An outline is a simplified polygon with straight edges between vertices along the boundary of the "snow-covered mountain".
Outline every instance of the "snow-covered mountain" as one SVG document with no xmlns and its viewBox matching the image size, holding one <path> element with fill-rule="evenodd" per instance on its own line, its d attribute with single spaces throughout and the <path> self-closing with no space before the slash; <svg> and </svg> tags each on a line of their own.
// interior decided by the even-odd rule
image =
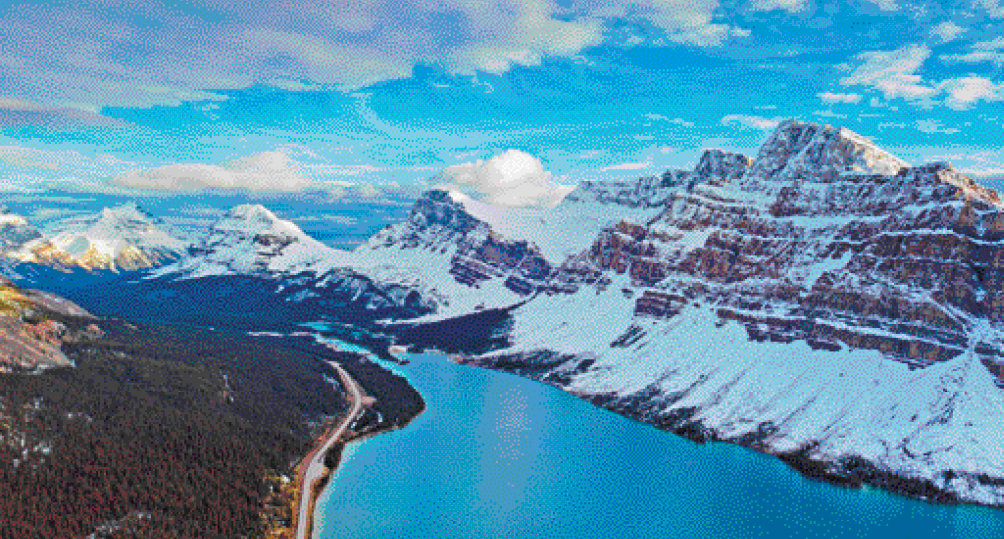
<svg viewBox="0 0 1004 539">
<path fill-rule="evenodd" d="M 695 439 L 732 441 L 780 456 L 807 473 L 851 484 L 867 483 L 922 498 L 1004 506 L 1004 226 L 1004 207 L 996 193 L 942 163 L 914 167 L 848 130 L 788 120 L 777 128 L 754 158 L 716 150 L 706 152 L 693 171 L 676 170 L 630 182 L 585 182 L 552 209 L 504 208 L 485 204 L 456 192 L 432 190 L 418 200 L 407 220 L 386 228 L 351 253 L 328 249 L 262 207 L 237 207 L 221 220 L 186 258 L 153 274 L 166 280 L 237 275 L 263 279 L 288 300 L 333 313 L 357 309 L 410 320 L 408 328 L 458 323 L 505 308 L 511 320 L 494 350 L 465 360 L 538 378 L 611 409 Z"/>
<path fill-rule="evenodd" d="M 352 307 L 374 315 L 393 314 L 400 316 L 411 316 L 431 309 L 417 292 L 399 283 L 386 283 L 378 287 L 368 278 L 355 271 L 351 253 L 331 248 L 311 237 L 292 221 L 282 219 L 262 205 L 251 204 L 234 207 L 210 227 L 204 238 L 191 248 L 185 257 L 148 273 L 147 280 L 164 283 L 188 281 L 206 278 L 251 277 L 274 286 L 275 292 L 290 302 L 318 308 Z"/>
<path fill-rule="evenodd" d="M 227 275 L 251 275 L 292 276 L 308 270 L 324 271 L 340 264 L 343 253 L 328 247 L 304 233 L 294 222 L 281 219 L 263 206 L 255 204 L 235 206 L 210 227 L 204 238 L 191 248 L 188 256 L 172 264 L 167 265 L 154 272 L 155 277 L 171 275 L 186 278 Z"/>
<path fill-rule="evenodd" d="M 184 254 L 187 244 L 167 232 L 160 223 L 153 219 L 131 202 L 112 208 L 106 208 L 97 214 L 70 219 L 59 223 L 55 228 L 10 252 L 8 256 L 23 262 L 31 262 L 65 269 L 78 267 L 90 270 L 129 270 L 151 268 L 179 258 Z"/>
<path fill-rule="evenodd" d="M 728 440 L 779 455 L 807 472 L 850 483 L 870 483 L 918 497 L 1004 505 L 1004 234 L 1004 209 L 997 194 L 943 163 L 914 167 L 846 129 L 787 121 L 765 143 L 755 159 L 715 151 L 706 153 L 694 171 L 670 171 L 660 177 L 620 183 L 584 183 L 553 211 L 492 208 L 457 194 L 433 190 L 420 200 L 407 221 L 383 230 L 355 252 L 354 268 L 378 283 L 408 285 L 432 300 L 438 312 L 421 320 L 452 318 L 492 307 L 512 307 L 508 346 L 467 360 L 540 378 L 617 411 L 700 440 Z"/>
<path fill-rule="evenodd" d="M 42 233 L 28 222 L 24 217 L 10 212 L 6 207 L 0 207 L 0 254 L 2 254 L 17 250 L 30 241 L 36 240 L 42 237 Z"/>
</svg>

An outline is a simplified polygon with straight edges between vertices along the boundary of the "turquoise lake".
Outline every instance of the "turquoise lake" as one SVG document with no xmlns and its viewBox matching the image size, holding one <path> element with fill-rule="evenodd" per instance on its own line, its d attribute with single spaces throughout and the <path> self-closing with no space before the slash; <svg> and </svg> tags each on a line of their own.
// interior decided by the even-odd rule
<svg viewBox="0 0 1004 539">
<path fill-rule="evenodd" d="M 426 399 L 428 409 L 407 428 L 349 446 L 329 488 L 320 500 L 316 536 L 323 539 L 479 538 L 542 539 L 703 537 L 707 538 L 825 538 L 906 537 L 911 538 L 1004 537 L 1004 512 L 985 508 L 930 505 L 874 490 L 849 490 L 806 479 L 776 459 L 729 444 L 699 445 L 609 412 L 546 385 L 508 374 L 455 364 L 438 355 L 413 355 L 411 364 L 392 368 L 407 377 Z"/>
</svg>

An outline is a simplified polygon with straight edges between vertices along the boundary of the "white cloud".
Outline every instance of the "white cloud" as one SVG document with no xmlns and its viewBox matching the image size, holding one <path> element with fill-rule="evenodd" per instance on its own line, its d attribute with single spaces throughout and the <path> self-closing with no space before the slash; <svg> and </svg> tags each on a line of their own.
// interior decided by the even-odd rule
<svg viewBox="0 0 1004 539">
<path fill-rule="evenodd" d="M 938 88 L 946 92 L 947 96 L 945 103 L 948 107 L 957 110 L 964 110 L 981 101 L 995 102 L 1004 100 L 1004 85 L 995 83 L 988 78 L 973 76 L 968 76 L 947 80 L 939 84 Z"/>
<path fill-rule="evenodd" d="M 791 13 L 795 13 L 803 11 L 809 6 L 809 0 L 755 0 L 753 4 L 753 10 L 760 11 L 783 10 Z"/>
<path fill-rule="evenodd" d="M 934 88 L 924 84 L 921 76 L 916 73 L 932 53 L 926 45 L 911 44 L 891 51 L 869 51 L 857 55 L 860 64 L 839 82 L 844 86 L 861 85 L 875 88 L 883 93 L 886 99 L 903 98 L 909 100 L 920 100 L 934 96 L 938 91 Z"/>
<path fill-rule="evenodd" d="M 130 127 L 131 123 L 101 115 L 94 107 L 84 105 L 74 106 L 65 103 L 60 106 L 48 106 L 26 100 L 0 97 L 0 128 L 13 128 L 28 126 L 44 127 L 54 129 L 65 129 L 79 126 L 98 127 Z"/>
<path fill-rule="evenodd" d="M 433 180 L 439 182 L 440 186 L 460 190 L 479 197 L 484 201 L 493 204 L 518 207 L 529 206 L 551 207 L 558 204 L 574 187 L 556 183 L 550 172 L 545 170 L 540 160 L 533 156 L 520 150 L 510 149 L 489 159 L 447 167 Z"/>
<path fill-rule="evenodd" d="M 670 118 L 664 115 L 655 113 L 645 114 L 645 118 L 654 121 L 665 122 L 670 123 L 684 127 L 695 127 L 694 123 L 679 117 Z"/>
<path fill-rule="evenodd" d="M 277 3 L 270 0 L 215 0 L 192 8 L 191 3 L 151 0 L 143 2 L 142 17 L 124 16 L 119 2 L 80 2 L 66 6 L 48 3 L 21 3 L 0 13 L 0 61 L 10 79 L 4 85 L 17 91 L 15 97 L 45 96 L 47 106 L 63 101 L 83 103 L 96 111 L 105 105 L 130 106 L 176 105 L 182 102 L 226 99 L 218 90 L 239 89 L 263 82 L 295 92 L 333 86 L 352 88 L 409 76 L 418 64 L 439 64 L 455 71 L 482 70 L 501 73 L 514 65 L 533 65 L 548 57 L 569 57 L 603 40 L 604 20 L 590 14 L 591 3 L 561 11 L 555 0 L 515 0 L 499 3 L 464 0 L 380 0 L 341 2 L 310 0 Z"/>
<path fill-rule="evenodd" d="M 641 162 L 627 162 L 608 166 L 600 169 L 601 172 L 614 171 L 629 171 L 642 170 L 651 168 L 653 164 L 651 160 L 647 161 Z"/>
<path fill-rule="evenodd" d="M 748 30 L 715 21 L 715 12 L 719 6 L 718 0 L 630 0 L 624 3 L 629 9 L 629 13 L 645 20 L 664 30 L 671 41 L 702 46 L 718 46 L 731 37 L 746 37 L 750 35 Z"/>
<path fill-rule="evenodd" d="M 1002 5 L 1000 0 L 973 0 L 974 7 L 984 10 L 992 17 L 1000 18 L 1004 16 L 1004 5 Z"/>
<path fill-rule="evenodd" d="M 951 62 L 976 63 L 991 62 L 998 66 L 1004 65 L 1004 37 L 998 37 L 988 41 L 979 42 L 972 44 L 968 53 L 956 55 L 945 55 L 941 57 L 944 61 Z"/>
<path fill-rule="evenodd" d="M 124 14 L 119 0 L 68 3 L 20 2 L 0 12 L 0 66 L 4 66 L 12 96 L 23 100 L 37 97 L 50 107 L 76 103 L 96 117 L 103 106 L 145 107 L 195 101 L 226 100 L 226 91 L 263 83 L 294 91 L 339 88 L 355 89 L 378 82 L 411 76 L 416 65 L 435 64 L 455 72 L 503 72 L 517 65 L 535 66 L 547 58 L 574 58 L 585 49 L 603 42 L 609 29 L 624 19 L 645 22 L 662 30 L 666 40 L 689 45 L 716 46 L 730 39 L 750 36 L 750 31 L 728 22 L 718 0 L 512 0 L 497 2 L 469 0 L 408 0 L 328 1 L 216 0 L 200 3 L 145 0 L 137 17 Z"/>
<path fill-rule="evenodd" d="M 860 102 L 862 98 L 861 94 L 852 93 L 845 93 L 823 92 L 816 95 L 824 102 L 830 104 L 836 103 L 855 104 Z"/>
<path fill-rule="evenodd" d="M 956 40 L 961 35 L 967 31 L 967 29 L 951 21 L 945 21 L 935 26 L 930 30 L 931 34 L 937 36 L 944 43 L 950 42 Z"/>
<path fill-rule="evenodd" d="M 133 170 L 117 175 L 110 180 L 114 184 L 129 188 L 164 191 L 196 191 L 208 189 L 267 191 L 297 191 L 311 186 L 314 183 L 301 172 L 298 165 L 286 153 L 275 151 L 268 151 L 234 160 L 223 165 L 195 164 L 174 164 L 143 170 Z"/>
<path fill-rule="evenodd" d="M 945 127 L 940 121 L 932 119 L 922 119 L 915 121 L 914 125 L 918 131 L 930 134 L 953 134 L 961 131 L 957 128 L 953 128 Z"/>
<path fill-rule="evenodd" d="M 507 71 L 514 65 L 532 66 L 540 64 L 543 58 L 548 56 L 565 57 L 573 56 L 588 46 L 599 44 L 603 38 L 600 21 L 592 18 L 582 18 L 575 20 L 564 20 L 554 17 L 557 6 L 548 0 L 524 0 L 511 3 L 500 9 L 502 17 L 486 8 L 476 18 L 487 16 L 488 20 L 482 21 L 489 31 L 484 33 L 495 38 L 491 40 L 474 40 L 467 46 L 459 48 L 445 58 L 445 64 L 454 71 L 465 72 L 480 70 L 492 73 L 501 73 Z"/>
<path fill-rule="evenodd" d="M 720 122 L 722 126 L 729 126 L 754 129 L 768 131 L 776 128 L 781 124 L 782 118 L 766 118 L 758 116 L 738 114 L 731 114 L 723 117 Z"/>
<path fill-rule="evenodd" d="M 867 0 L 878 6 L 881 10 L 886 11 L 895 11 L 899 9 L 899 5 L 897 4 L 895 0 Z"/>
</svg>

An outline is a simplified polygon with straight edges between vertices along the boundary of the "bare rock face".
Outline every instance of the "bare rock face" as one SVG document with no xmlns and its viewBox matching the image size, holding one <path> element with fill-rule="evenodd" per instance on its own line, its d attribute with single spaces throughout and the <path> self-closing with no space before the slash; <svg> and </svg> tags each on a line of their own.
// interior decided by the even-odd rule
<svg viewBox="0 0 1004 539">
<path fill-rule="evenodd" d="M 702 156 L 693 173 L 693 183 L 707 183 L 718 186 L 736 181 L 744 176 L 753 164 L 753 160 L 745 155 L 721 150 L 707 150 Z"/>
<path fill-rule="evenodd" d="M 486 281 L 504 277 L 504 286 L 516 295 L 527 296 L 544 286 L 553 269 L 536 248 L 526 241 L 516 241 L 505 238 L 493 230 L 488 224 L 473 217 L 446 191 L 433 190 L 425 194 L 415 205 L 407 221 L 400 226 L 390 227 L 371 239 L 371 245 L 410 249 L 421 249 L 451 253 L 448 272 L 459 283 L 476 288 Z"/>
<path fill-rule="evenodd" d="M 892 175 L 907 167 L 906 162 L 879 148 L 872 142 L 846 129 L 789 120 L 780 125 L 769 140 L 762 146 L 753 166 L 742 181 L 751 188 L 772 191 L 771 184 L 785 184 L 806 179 L 816 182 L 832 182 L 846 173 Z"/>
<path fill-rule="evenodd" d="M 73 341 L 84 341 L 102 337 L 104 333 L 96 324 L 90 324 L 84 329 L 72 332 L 63 323 L 47 318 L 45 313 L 55 313 L 78 318 L 95 318 L 78 306 L 60 297 L 45 292 L 21 290 L 5 277 L 0 276 L 0 372 L 21 371 L 37 371 L 52 367 L 73 366 L 72 362 L 62 351 L 62 344 Z"/>
</svg>

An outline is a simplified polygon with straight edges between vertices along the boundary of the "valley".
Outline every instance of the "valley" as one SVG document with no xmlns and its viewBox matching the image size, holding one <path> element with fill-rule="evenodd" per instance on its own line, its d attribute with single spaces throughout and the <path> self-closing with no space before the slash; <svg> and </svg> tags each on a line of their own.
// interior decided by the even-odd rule
<svg viewBox="0 0 1004 539">
<path fill-rule="evenodd" d="M 517 374 L 543 382 L 606 409 L 697 442 L 727 442 L 770 455 L 813 478 L 856 488 L 874 487 L 927 502 L 1004 507 L 1004 430 L 1004 332 L 1001 318 L 1004 240 L 1004 209 L 997 193 L 941 162 L 914 167 L 850 130 L 787 120 L 766 139 L 755 157 L 716 149 L 704 152 L 693 170 L 676 170 L 627 182 L 586 181 L 554 207 L 516 208 L 487 204 L 458 191 L 431 188 L 416 201 L 406 219 L 387 226 L 350 252 L 329 247 L 260 204 L 235 205 L 181 251 L 152 251 L 129 238 L 138 223 L 155 223 L 133 205 L 80 223 L 103 223 L 79 241 L 96 246 L 110 226 L 117 253 L 145 253 L 143 260 L 106 256 L 104 265 L 68 264 L 66 256 L 26 259 L 24 245 L 60 245 L 7 213 L 7 272 L 24 287 L 45 285 L 93 312 L 140 322 L 176 324 L 202 333 L 233 332 L 255 341 L 311 351 L 325 348 L 311 333 L 348 342 L 388 361 L 429 350 L 451 354 L 461 363 Z M 408 381 L 360 354 L 344 353 L 340 363 L 376 401 L 359 420 L 373 432 L 406 425 L 426 408 Z M 123 213 L 131 217 L 112 226 L 106 218 Z"/>
</svg>

